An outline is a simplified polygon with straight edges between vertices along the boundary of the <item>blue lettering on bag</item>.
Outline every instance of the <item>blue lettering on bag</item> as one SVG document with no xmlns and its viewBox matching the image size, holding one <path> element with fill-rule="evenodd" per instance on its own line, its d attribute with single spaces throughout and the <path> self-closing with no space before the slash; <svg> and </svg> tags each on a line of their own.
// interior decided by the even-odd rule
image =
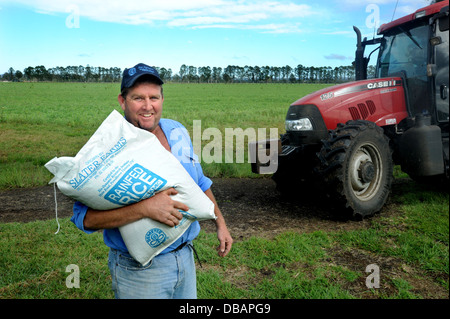
<svg viewBox="0 0 450 319">
<path fill-rule="evenodd" d="M 104 197 L 107 200 L 115 204 L 122 205 L 129 205 L 152 196 L 164 186 L 167 182 L 166 180 L 142 166 L 138 164 L 135 164 L 124 174 L 108 192 Z"/>
</svg>

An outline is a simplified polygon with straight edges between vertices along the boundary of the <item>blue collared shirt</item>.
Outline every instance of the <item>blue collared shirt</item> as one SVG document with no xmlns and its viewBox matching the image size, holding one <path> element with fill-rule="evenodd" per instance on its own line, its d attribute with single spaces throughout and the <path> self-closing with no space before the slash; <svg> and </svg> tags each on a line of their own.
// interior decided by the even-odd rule
<svg viewBox="0 0 450 319">
<path fill-rule="evenodd" d="M 204 175 L 196 154 L 194 154 L 192 143 L 187 130 L 182 124 L 176 121 L 168 119 L 161 119 L 159 124 L 167 139 L 172 153 L 179 161 L 193 179 L 204 192 L 212 186 L 212 181 Z M 113 229 L 107 229 L 103 230 L 104 243 L 109 247 L 127 253 L 129 252 L 117 227 Z M 169 252 L 178 247 L 181 243 L 192 241 L 198 235 L 200 228 L 199 222 L 195 220 L 180 238 L 171 245 L 161 252 L 161 254 Z M 97 230 L 84 229 L 84 219 L 86 215 L 88 207 L 77 201 L 73 207 L 73 214 L 71 221 L 81 230 L 89 234 Z"/>
</svg>

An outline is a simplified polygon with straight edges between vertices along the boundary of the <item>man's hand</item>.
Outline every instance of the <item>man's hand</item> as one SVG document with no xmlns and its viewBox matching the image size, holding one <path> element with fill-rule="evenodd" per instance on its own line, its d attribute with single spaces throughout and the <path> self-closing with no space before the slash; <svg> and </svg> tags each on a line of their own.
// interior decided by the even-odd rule
<svg viewBox="0 0 450 319">
<path fill-rule="evenodd" d="M 139 209 L 143 212 L 144 216 L 165 224 L 172 227 L 178 225 L 180 221 L 183 217 L 179 210 L 187 211 L 190 209 L 186 205 L 180 202 L 174 200 L 170 197 L 179 193 L 173 188 L 168 189 L 160 192 L 149 198 L 138 203 L 140 205 Z"/>
<path fill-rule="evenodd" d="M 219 242 L 220 243 L 218 249 L 217 247 L 218 255 L 221 257 L 225 257 L 230 251 L 232 246 L 233 240 L 226 226 L 222 227 L 218 226 L 217 231 L 217 235 Z"/>
<path fill-rule="evenodd" d="M 183 217 L 179 210 L 188 211 L 189 209 L 187 206 L 180 202 L 172 200 L 170 196 L 175 195 L 178 193 L 174 188 L 170 188 L 140 202 L 110 210 L 95 210 L 88 208 L 83 224 L 86 229 L 91 229 L 95 230 L 100 229 L 109 229 L 116 228 L 141 219 L 142 218 L 149 218 L 165 224 L 171 227 L 178 225 Z"/>
</svg>

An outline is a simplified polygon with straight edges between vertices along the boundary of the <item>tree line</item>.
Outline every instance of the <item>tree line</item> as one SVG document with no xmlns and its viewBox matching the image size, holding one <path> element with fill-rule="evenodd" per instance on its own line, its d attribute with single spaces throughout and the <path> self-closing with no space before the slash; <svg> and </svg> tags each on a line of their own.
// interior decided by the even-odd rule
<svg viewBox="0 0 450 319">
<path fill-rule="evenodd" d="M 183 64 L 180 68 L 179 72 L 174 74 L 171 68 L 156 67 L 163 81 L 168 82 L 207 83 L 340 83 L 354 80 L 355 71 L 353 66 L 325 67 L 304 66 L 300 64 L 294 67 L 288 65 L 280 67 L 272 66 L 239 66 L 229 65 L 225 68 L 208 66 L 200 67 L 190 66 Z M 1 76 L 1 80 L 6 81 L 43 81 L 66 82 L 121 82 L 122 70 L 117 67 L 110 67 L 74 66 L 47 68 L 42 65 L 34 67 L 29 66 L 22 71 L 11 68 Z M 374 74 L 374 66 L 369 66 L 368 72 L 369 76 Z"/>
</svg>

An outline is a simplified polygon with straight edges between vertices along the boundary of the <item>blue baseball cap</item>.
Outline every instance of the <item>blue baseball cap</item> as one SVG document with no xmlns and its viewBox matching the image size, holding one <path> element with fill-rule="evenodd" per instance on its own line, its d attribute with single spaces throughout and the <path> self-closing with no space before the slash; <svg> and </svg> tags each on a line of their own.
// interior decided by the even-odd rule
<svg viewBox="0 0 450 319">
<path fill-rule="evenodd" d="M 161 79 L 158 72 L 154 68 L 142 63 L 140 63 L 131 68 L 126 68 L 123 72 L 121 87 L 121 92 L 125 88 L 129 88 L 133 86 L 136 80 L 140 77 L 144 75 L 149 75 L 155 78 L 156 82 L 162 85 L 164 83 Z"/>
</svg>

